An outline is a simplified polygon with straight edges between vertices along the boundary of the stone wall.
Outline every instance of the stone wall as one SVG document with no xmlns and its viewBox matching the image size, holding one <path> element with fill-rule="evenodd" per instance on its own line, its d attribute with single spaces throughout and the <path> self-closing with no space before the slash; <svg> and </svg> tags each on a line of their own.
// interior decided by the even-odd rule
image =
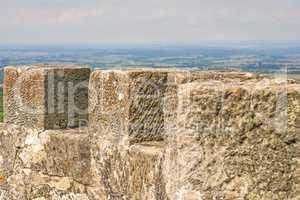
<svg viewBox="0 0 300 200">
<path fill-rule="evenodd" d="M 205 72 L 174 69 L 145 69 L 141 68 L 118 70 L 95 70 L 90 74 L 89 67 L 70 65 L 42 65 L 36 66 L 6 67 L 4 80 L 5 122 L 0 133 L 0 199 L 15 200 L 46 200 L 168 200 L 300 200 L 300 84 L 292 80 L 274 77 L 265 77 L 249 73 L 233 72 Z"/>
</svg>

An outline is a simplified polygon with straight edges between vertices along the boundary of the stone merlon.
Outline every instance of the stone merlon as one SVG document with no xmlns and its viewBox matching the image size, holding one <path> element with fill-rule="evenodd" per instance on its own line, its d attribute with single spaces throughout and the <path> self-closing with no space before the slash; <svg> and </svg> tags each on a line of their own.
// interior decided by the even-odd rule
<svg viewBox="0 0 300 200">
<path fill-rule="evenodd" d="M 90 73 L 90 69 L 88 66 L 51 64 L 47 65 L 37 65 L 27 66 L 5 67 L 4 86 L 4 101 L 5 123 L 14 124 L 25 126 L 32 128 L 45 129 L 59 129 L 69 127 L 78 127 L 80 122 L 87 121 L 88 93 L 88 87 L 87 89 Z"/>
</svg>

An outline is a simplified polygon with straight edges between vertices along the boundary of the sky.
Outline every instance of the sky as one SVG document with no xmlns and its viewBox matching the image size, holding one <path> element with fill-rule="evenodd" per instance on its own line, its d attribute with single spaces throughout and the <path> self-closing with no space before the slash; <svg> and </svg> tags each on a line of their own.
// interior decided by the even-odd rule
<svg viewBox="0 0 300 200">
<path fill-rule="evenodd" d="M 295 0 L 0 0 L 0 44 L 101 44 L 117 44 L 162 43 L 195 43 L 203 41 L 222 40 L 228 41 L 259 40 L 300 40 L 300 0 Z"/>
</svg>

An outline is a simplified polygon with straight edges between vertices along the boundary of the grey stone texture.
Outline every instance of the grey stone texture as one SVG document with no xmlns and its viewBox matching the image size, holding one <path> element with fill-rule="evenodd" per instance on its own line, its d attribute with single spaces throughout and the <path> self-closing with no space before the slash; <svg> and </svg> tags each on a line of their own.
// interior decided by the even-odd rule
<svg viewBox="0 0 300 200">
<path fill-rule="evenodd" d="M 88 84 L 90 73 L 90 68 L 85 66 L 66 64 L 48 64 L 46 65 L 39 65 L 17 66 L 5 67 L 4 72 L 4 101 L 5 123 L 20 125 L 32 128 L 32 127 L 44 130 L 51 129 L 62 129 L 68 127 L 78 127 L 82 123 L 87 123 L 88 115 L 87 109 L 88 105 Z"/>
</svg>

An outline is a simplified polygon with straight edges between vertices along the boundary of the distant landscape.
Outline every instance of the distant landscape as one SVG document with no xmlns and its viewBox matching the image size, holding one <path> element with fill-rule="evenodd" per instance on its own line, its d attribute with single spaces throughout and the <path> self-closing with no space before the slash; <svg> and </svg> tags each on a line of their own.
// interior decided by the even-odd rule
<svg viewBox="0 0 300 200">
<path fill-rule="evenodd" d="M 58 62 L 61 63 L 78 63 L 91 65 L 93 67 L 107 68 L 118 67 L 146 66 L 151 67 L 177 67 L 207 69 L 228 69 L 232 68 L 247 71 L 270 73 L 283 69 L 287 69 L 289 73 L 298 73 L 300 69 L 300 42 L 208 42 L 200 44 L 178 45 L 163 45 L 159 44 L 143 45 L 76 45 L 56 46 L 52 45 L 38 46 L 20 46 L 14 45 L 0 46 L 0 68 L 9 65 Z"/>
</svg>

